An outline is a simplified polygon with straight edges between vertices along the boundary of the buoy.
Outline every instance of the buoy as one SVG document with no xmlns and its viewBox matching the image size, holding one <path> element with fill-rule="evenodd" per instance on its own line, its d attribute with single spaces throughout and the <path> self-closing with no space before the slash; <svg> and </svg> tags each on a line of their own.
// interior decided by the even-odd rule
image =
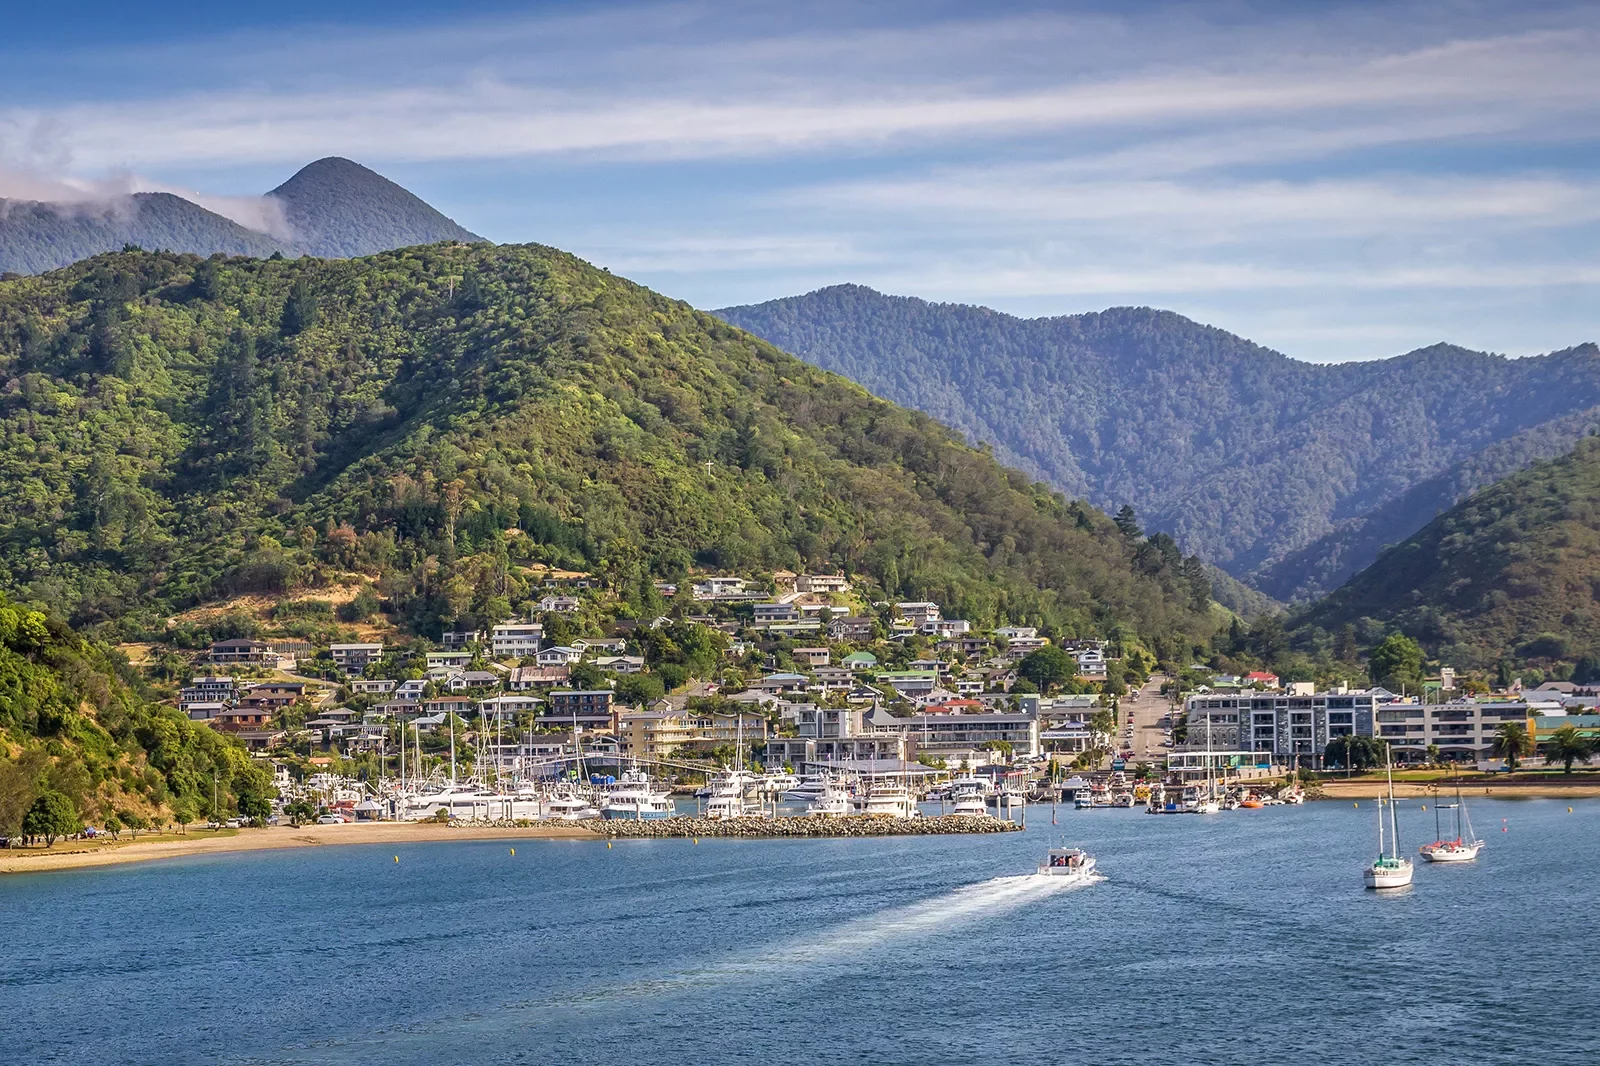
<svg viewBox="0 0 1600 1066">
<path fill-rule="evenodd" d="M 692 840 L 693 844 L 697 845 L 698 841 L 698 837 L 693 837 Z"/>
<path fill-rule="evenodd" d="M 515 855 L 515 851 L 514 847 L 509 849 L 511 857 Z"/>
<path fill-rule="evenodd" d="M 399 862 L 398 855 L 394 856 L 394 862 L 397 864 Z"/>
<path fill-rule="evenodd" d="M 1357 802 L 1353 802 L 1353 807 L 1359 808 L 1359 803 Z"/>
<path fill-rule="evenodd" d="M 1567 809 L 1569 814 L 1573 812 L 1573 808 L 1569 806 Z"/>
<path fill-rule="evenodd" d="M 1422 811 L 1426 811 L 1426 805 L 1422 805 L 1421 809 Z"/>
<path fill-rule="evenodd" d="M 612 842 L 608 839 L 607 844 L 608 850 L 612 848 Z"/>
</svg>

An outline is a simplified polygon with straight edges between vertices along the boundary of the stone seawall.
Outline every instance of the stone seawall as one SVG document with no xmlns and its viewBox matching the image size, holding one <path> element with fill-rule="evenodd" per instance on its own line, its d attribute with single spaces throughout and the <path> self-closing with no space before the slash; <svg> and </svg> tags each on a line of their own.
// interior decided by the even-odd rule
<svg viewBox="0 0 1600 1066">
<path fill-rule="evenodd" d="M 1020 832 L 1023 826 L 996 818 L 956 815 L 910 818 L 858 815 L 839 817 L 800 816 L 768 818 L 753 817 L 719 820 L 697 817 L 680 817 L 656 820 L 593 820 L 575 823 L 598 834 L 618 838 L 729 837 L 749 838 L 852 837 Z"/>
</svg>

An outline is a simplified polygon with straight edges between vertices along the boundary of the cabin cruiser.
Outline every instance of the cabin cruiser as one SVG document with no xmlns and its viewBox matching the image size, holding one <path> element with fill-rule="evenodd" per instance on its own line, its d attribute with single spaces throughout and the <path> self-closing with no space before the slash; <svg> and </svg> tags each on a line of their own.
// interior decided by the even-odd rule
<svg viewBox="0 0 1600 1066">
<path fill-rule="evenodd" d="M 830 788 L 830 778 L 824 774 L 808 774 L 800 777 L 787 789 L 782 794 L 782 799 L 800 802 L 811 802 L 822 798 Z"/>
<path fill-rule="evenodd" d="M 636 768 L 625 771 L 609 793 L 601 815 L 608 820 L 657 820 L 671 817 L 674 811 L 670 793 L 655 788 L 646 773 Z"/>
<path fill-rule="evenodd" d="M 1058 847 L 1048 849 L 1046 862 L 1037 868 L 1037 874 L 1042 875 L 1077 880 L 1085 880 L 1094 872 L 1096 859 L 1086 851 L 1078 848 Z"/>
<path fill-rule="evenodd" d="M 817 797 L 807 805 L 806 814 L 811 816 L 834 817 L 846 816 L 853 813 L 853 806 L 850 794 L 844 785 L 829 783 Z"/>
<path fill-rule="evenodd" d="M 975 789 L 964 788 L 954 792 L 951 798 L 953 802 L 952 814 L 982 817 L 988 817 L 988 809 L 983 794 Z"/>
<path fill-rule="evenodd" d="M 570 821 L 592 820 L 602 817 L 602 812 L 585 796 L 580 793 L 577 788 L 571 785 L 564 785 L 556 789 L 543 803 L 544 817 L 551 820 Z"/>
<path fill-rule="evenodd" d="M 871 815 L 905 818 L 914 818 L 920 815 L 915 795 L 902 783 L 890 780 L 873 782 L 868 788 L 864 802 L 864 813 Z"/>
</svg>

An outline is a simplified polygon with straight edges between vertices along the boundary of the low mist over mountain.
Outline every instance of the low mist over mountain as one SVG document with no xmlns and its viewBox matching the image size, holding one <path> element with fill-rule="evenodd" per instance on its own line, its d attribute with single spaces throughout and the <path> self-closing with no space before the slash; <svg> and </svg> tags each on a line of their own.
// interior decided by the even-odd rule
<svg viewBox="0 0 1600 1066">
<path fill-rule="evenodd" d="M 275 234 L 252 229 L 172 193 L 143 193 L 69 204 L 0 199 L 0 272 L 39 273 L 127 245 L 205 255 L 218 253 L 266 256 L 276 252 L 289 256 L 351 257 L 406 246 L 449 240 L 476 242 L 482 240 L 401 187 L 364 166 L 332 156 L 310 164 L 268 194 L 286 226 Z"/>
<path fill-rule="evenodd" d="M 982 308 L 883 295 L 865 287 L 848 285 L 715 313 L 818 365 L 850 377 L 887 399 L 920 409 L 994 447 L 996 457 L 1107 508 L 1131 503 L 1146 527 L 1171 532 L 1181 544 L 1277 599 L 1306 599 L 1330 590 L 1467 493 L 1535 460 L 1563 454 L 1595 421 L 1600 398 L 1600 351 L 1592 344 L 1535 358 L 1511 359 L 1442 344 L 1384 361 L 1320 365 L 1301 362 L 1170 312 L 1136 307 L 1054 318 L 1022 319 Z"/>
</svg>

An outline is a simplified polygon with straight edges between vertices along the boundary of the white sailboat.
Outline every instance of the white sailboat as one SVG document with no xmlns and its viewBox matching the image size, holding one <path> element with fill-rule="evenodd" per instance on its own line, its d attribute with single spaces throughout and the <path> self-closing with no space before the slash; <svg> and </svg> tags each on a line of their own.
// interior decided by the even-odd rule
<svg viewBox="0 0 1600 1066">
<path fill-rule="evenodd" d="M 1486 843 L 1474 834 L 1458 782 L 1456 800 L 1454 804 L 1435 805 L 1436 821 L 1436 840 L 1421 847 L 1418 852 L 1429 862 L 1465 862 L 1474 860 Z M 1455 837 L 1448 840 L 1444 835 L 1439 812 L 1446 809 L 1453 810 L 1455 814 Z"/>
<path fill-rule="evenodd" d="M 1370 889 L 1385 889 L 1405 887 L 1412 883 L 1413 865 L 1410 859 L 1400 857 L 1398 849 L 1398 834 L 1392 778 L 1392 764 L 1386 761 L 1388 818 L 1389 822 L 1389 853 L 1384 853 L 1384 802 L 1381 798 L 1378 805 L 1378 857 L 1363 872 L 1365 886 Z"/>
</svg>

